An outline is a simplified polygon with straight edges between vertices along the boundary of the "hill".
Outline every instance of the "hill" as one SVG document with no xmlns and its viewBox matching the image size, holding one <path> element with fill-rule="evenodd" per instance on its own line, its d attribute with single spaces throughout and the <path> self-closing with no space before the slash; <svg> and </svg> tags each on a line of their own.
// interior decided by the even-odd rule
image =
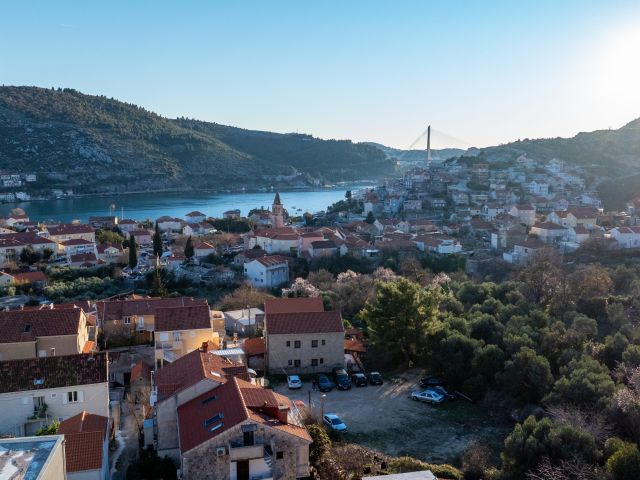
<svg viewBox="0 0 640 480">
<path fill-rule="evenodd" d="M 388 158 L 396 160 L 403 163 L 409 164 L 413 163 L 418 164 L 424 164 L 426 156 L 426 150 L 404 150 L 386 146 L 378 143 L 371 142 L 367 142 L 368 144 L 376 147 L 383 151 L 387 156 Z M 442 149 L 431 149 L 431 158 L 436 161 L 441 161 L 464 154 L 465 150 L 454 148 L 446 148 Z"/>
<path fill-rule="evenodd" d="M 306 135 L 252 131 L 189 119 L 168 119 L 139 107 L 102 96 L 86 95 L 72 89 L 46 89 L 35 87 L 5 87 L 0 87 L 0 170 L 21 173 L 37 173 L 39 179 L 33 189 L 70 188 L 82 193 L 176 189 L 223 189 L 268 186 L 287 181 L 299 186 L 313 183 L 358 180 L 366 173 L 368 179 L 393 173 L 394 165 L 378 148 L 345 140 L 322 140 Z"/>
</svg>

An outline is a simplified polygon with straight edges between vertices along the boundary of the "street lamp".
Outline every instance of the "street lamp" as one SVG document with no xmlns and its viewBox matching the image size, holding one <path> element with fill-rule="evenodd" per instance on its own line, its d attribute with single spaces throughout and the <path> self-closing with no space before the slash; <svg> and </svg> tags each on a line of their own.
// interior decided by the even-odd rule
<svg viewBox="0 0 640 480">
<path fill-rule="evenodd" d="M 326 397 L 326 394 L 322 393 L 324 394 L 321 394 L 321 421 L 324 416 L 324 405 Z"/>
</svg>

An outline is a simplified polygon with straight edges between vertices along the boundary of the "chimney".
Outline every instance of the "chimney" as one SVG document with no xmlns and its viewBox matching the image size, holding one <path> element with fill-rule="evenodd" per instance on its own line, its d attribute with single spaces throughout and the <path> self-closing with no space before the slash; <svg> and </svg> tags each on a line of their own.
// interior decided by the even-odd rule
<svg viewBox="0 0 640 480">
<path fill-rule="evenodd" d="M 202 343 L 201 348 L 200 347 L 201 352 L 207 352 L 208 350 L 208 342 L 206 341 Z"/>
<path fill-rule="evenodd" d="M 279 405 L 278 407 L 277 414 L 277 418 L 280 422 L 284 424 L 288 424 L 288 417 L 289 407 L 285 405 Z"/>
</svg>

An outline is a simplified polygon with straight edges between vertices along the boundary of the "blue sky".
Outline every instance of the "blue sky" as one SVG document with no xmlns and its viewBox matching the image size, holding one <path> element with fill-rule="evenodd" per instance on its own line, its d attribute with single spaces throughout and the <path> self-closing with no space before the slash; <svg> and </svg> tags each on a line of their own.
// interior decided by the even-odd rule
<svg viewBox="0 0 640 480">
<path fill-rule="evenodd" d="M 427 1 L 378 0 L 348 1 L 138 1 L 0 1 L 0 84 L 15 85 L 62 86 L 132 102 L 169 117 L 185 116 L 248 128 L 284 132 L 301 131 L 325 138 L 350 138 L 357 141 L 371 140 L 406 149 L 430 122 L 435 129 L 463 141 L 460 146 L 485 146 L 522 138 L 569 136 L 581 131 L 620 126 L 640 115 L 640 1 Z M 434 147 L 459 146 L 437 134 L 433 138 Z"/>
</svg>

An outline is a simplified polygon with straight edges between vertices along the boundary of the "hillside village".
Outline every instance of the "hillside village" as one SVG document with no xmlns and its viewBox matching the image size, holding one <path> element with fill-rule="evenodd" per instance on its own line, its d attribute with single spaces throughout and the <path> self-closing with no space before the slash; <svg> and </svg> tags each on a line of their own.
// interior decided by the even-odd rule
<svg viewBox="0 0 640 480">
<path fill-rule="evenodd" d="M 422 478 L 486 478 L 469 476 L 479 461 L 496 478 L 521 478 L 520 463 L 499 465 L 496 453 L 515 422 L 541 422 L 541 406 L 570 400 L 586 409 L 613 397 L 613 381 L 606 369 L 603 390 L 595 397 L 564 394 L 559 385 L 570 375 L 543 357 L 538 337 L 507 337 L 515 322 L 535 321 L 543 335 L 560 335 L 555 341 L 588 358 L 588 342 L 602 341 L 600 368 L 632 368 L 640 362 L 636 347 L 637 297 L 616 276 L 636 274 L 595 266 L 592 257 L 636 252 L 640 245 L 640 198 L 630 199 L 624 212 L 607 212 L 581 168 L 555 160 L 542 165 L 522 155 L 515 164 L 503 167 L 463 157 L 414 167 L 376 187 L 351 192 L 324 212 L 295 217 L 287 212 L 277 192 L 270 209 L 232 210 L 215 220 L 198 211 L 144 221 L 106 216 L 68 224 L 31 218 L 19 208 L 0 220 L 0 306 L 0 365 L 1 377 L 0 446 L 16 455 L 12 462 L 29 472 L 31 454 L 44 455 L 56 467 L 41 478 L 135 478 L 140 469 L 161 468 L 166 478 L 266 479 L 329 478 L 386 474 L 401 479 L 406 471 L 422 470 Z M 391 422 L 421 423 L 425 407 L 434 411 L 437 419 L 419 427 L 424 434 L 457 435 L 459 441 L 412 442 L 384 432 L 394 424 L 370 419 L 384 407 Z M 560 298 L 560 288 L 531 295 L 536 268 L 562 276 L 548 261 L 549 255 L 578 265 L 567 273 L 569 296 Z M 530 384 L 506 380 L 511 375 L 528 375 L 529 362 L 541 362 L 547 386 L 533 392 Z M 607 326 L 599 338 L 590 322 L 623 322 L 626 317 L 630 329 Z M 571 280 L 588 275 L 604 282 L 588 288 Z M 633 390 L 629 373 L 615 379 L 623 389 Z M 586 297 L 609 296 L 604 307 L 587 303 Z M 490 396 L 493 387 L 502 392 L 500 399 Z M 407 307 L 407 317 L 395 316 Z"/>
</svg>

